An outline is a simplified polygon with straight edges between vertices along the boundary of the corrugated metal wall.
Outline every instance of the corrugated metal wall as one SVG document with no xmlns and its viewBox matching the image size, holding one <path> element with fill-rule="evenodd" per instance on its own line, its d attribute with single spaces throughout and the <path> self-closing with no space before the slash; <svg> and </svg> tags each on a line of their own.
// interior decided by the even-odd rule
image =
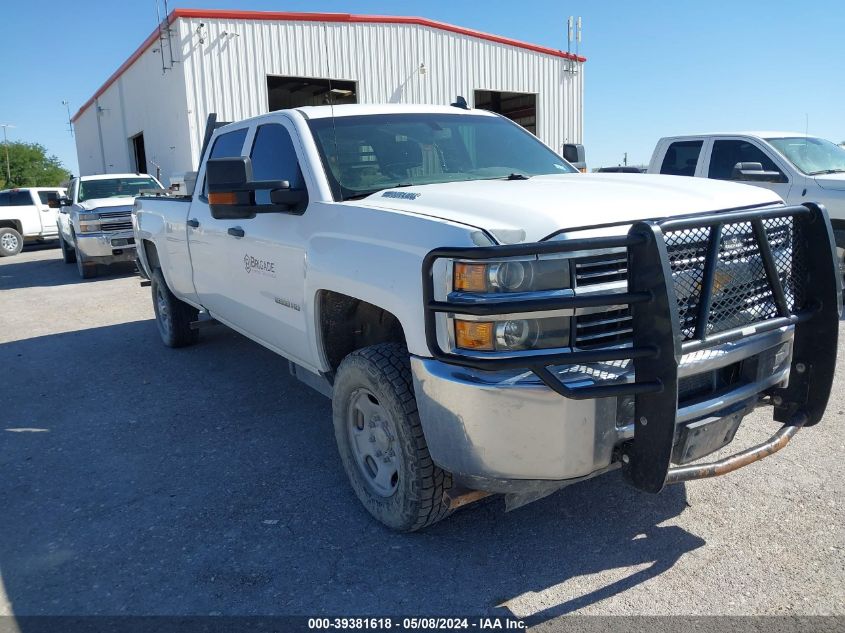
<svg viewBox="0 0 845 633">
<path fill-rule="evenodd" d="M 564 142 L 582 142 L 583 65 L 559 57 L 424 26 L 392 23 L 357 23 L 199 19 L 179 18 L 174 26 L 179 40 L 187 91 L 193 158 L 196 163 L 208 112 L 216 112 L 223 120 L 236 120 L 268 112 L 267 75 L 342 79 L 356 81 L 358 98 L 360 103 L 422 103 L 447 104 L 462 94 L 472 107 L 474 89 L 537 93 L 538 137 L 560 152 Z M 420 74 L 420 65 L 425 64 L 426 74 Z"/>
</svg>

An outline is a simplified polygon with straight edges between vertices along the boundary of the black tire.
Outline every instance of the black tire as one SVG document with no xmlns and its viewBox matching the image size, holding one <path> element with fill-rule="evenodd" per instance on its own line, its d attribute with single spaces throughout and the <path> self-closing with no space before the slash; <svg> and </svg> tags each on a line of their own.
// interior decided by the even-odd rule
<svg viewBox="0 0 845 633">
<path fill-rule="evenodd" d="M 96 262 L 87 259 L 81 251 L 76 250 L 76 254 L 75 259 L 79 276 L 83 279 L 88 279 L 96 277 L 98 274 L 98 266 Z"/>
<path fill-rule="evenodd" d="M 59 236 L 59 241 L 63 259 L 64 263 L 69 264 L 76 263 L 76 252 L 74 248 L 68 245 L 60 233 Z"/>
<path fill-rule="evenodd" d="M 405 347 L 394 343 L 384 343 L 357 350 L 343 360 L 338 370 L 333 393 L 333 417 L 336 440 L 343 464 L 355 494 L 371 515 L 383 524 L 397 531 L 410 532 L 426 527 L 446 517 L 450 512 L 443 500 L 443 494 L 452 487 L 452 476 L 433 463 L 422 431 L 415 398 L 408 351 Z M 396 467 L 397 479 L 394 490 L 388 495 L 376 493 L 365 472 L 366 468 L 356 455 L 351 427 L 355 419 L 350 407 L 363 393 L 390 417 L 395 436 L 389 443 L 392 455 L 395 450 L 400 462 Z M 363 417 L 359 428 L 364 429 Z"/>
<path fill-rule="evenodd" d="M 191 329 L 190 324 L 198 318 L 198 310 L 176 298 L 172 293 L 166 283 L 160 269 L 154 269 L 151 281 L 151 292 L 156 319 L 156 323 L 163 342 L 168 347 L 176 348 L 188 346 L 197 342 L 199 333 L 197 329 Z"/>
<path fill-rule="evenodd" d="M 8 227 L 0 228 L 0 257 L 14 256 L 20 253 L 23 247 L 24 240 L 21 234 L 15 229 Z"/>
</svg>

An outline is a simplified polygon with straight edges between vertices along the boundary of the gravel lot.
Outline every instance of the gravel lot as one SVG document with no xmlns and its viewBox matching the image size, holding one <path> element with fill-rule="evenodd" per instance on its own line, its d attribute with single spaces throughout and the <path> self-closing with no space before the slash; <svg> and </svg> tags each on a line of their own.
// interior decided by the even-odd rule
<svg viewBox="0 0 845 633">
<path fill-rule="evenodd" d="M 722 478 L 673 487 L 654 497 L 624 485 L 618 472 L 577 485 L 509 514 L 498 498 L 476 505 L 419 534 L 397 535 L 374 523 L 351 494 L 334 447 L 329 402 L 288 376 L 285 360 L 221 326 L 203 331 L 199 345 L 179 351 L 163 348 L 155 326 L 148 292 L 128 269 L 83 283 L 55 248 L 42 248 L 0 261 L 0 545 L 0 614 L 265 614 L 400 615 L 512 614 L 539 625 L 566 614 L 845 614 L 845 398 L 841 372 L 824 424 L 802 433 L 779 455 Z M 774 425 L 761 410 L 743 424 L 736 441 L 745 445 L 769 435 Z"/>
</svg>

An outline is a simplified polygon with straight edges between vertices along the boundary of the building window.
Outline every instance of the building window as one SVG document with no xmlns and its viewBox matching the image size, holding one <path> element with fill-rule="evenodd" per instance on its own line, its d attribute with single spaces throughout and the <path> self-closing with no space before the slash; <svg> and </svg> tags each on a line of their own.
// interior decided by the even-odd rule
<svg viewBox="0 0 845 633">
<path fill-rule="evenodd" d="M 312 78 L 281 76 L 267 76 L 268 100 L 268 109 L 271 111 L 308 106 L 347 104 L 357 103 L 357 87 L 354 81 L 317 78 Z"/>
<path fill-rule="evenodd" d="M 536 105 L 537 95 L 529 93 L 501 92 L 485 90 L 474 90 L 474 104 L 476 108 L 496 112 L 516 122 L 530 132 L 536 135 L 537 131 L 537 109 Z"/>
</svg>

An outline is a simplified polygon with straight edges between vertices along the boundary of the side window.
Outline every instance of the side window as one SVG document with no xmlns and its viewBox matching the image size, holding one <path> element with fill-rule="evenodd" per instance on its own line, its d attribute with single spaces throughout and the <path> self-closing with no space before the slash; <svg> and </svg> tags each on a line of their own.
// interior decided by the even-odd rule
<svg viewBox="0 0 845 633">
<path fill-rule="evenodd" d="M 701 140 L 693 141 L 679 141 L 671 143 L 665 155 L 661 168 L 660 173 L 670 175 L 694 176 L 697 165 L 703 144 Z"/>
<path fill-rule="evenodd" d="M 209 154 L 208 158 L 219 158 L 236 157 L 241 156 L 243 145 L 249 128 L 243 128 L 218 136 L 213 145 Z M 203 196 L 207 196 L 207 183 L 204 181 L 202 190 Z"/>
<path fill-rule="evenodd" d="M 33 205 L 33 202 L 31 194 L 29 190 L 19 190 L 10 192 L 10 200 L 9 204 L 12 206 L 29 206 Z"/>
<path fill-rule="evenodd" d="M 0 206 L 9 206 L 10 197 L 10 193 L 6 192 L 2 192 L 4 193 L 0 193 Z"/>
<path fill-rule="evenodd" d="M 745 162 L 761 163 L 764 171 L 776 171 L 783 175 L 781 171 L 773 161 L 758 147 L 746 141 L 738 140 L 718 140 L 714 142 L 708 175 L 711 179 L 731 180 L 733 169 L 736 163 Z M 782 182 L 787 182 L 784 176 Z"/>
<path fill-rule="evenodd" d="M 78 180 L 74 179 L 71 183 L 68 190 L 67 197 L 73 202 L 75 199 L 76 192 Z"/>
<path fill-rule="evenodd" d="M 257 130 L 250 157 L 252 161 L 253 176 L 256 181 L 269 180 L 283 180 L 289 182 L 291 189 L 305 189 L 304 180 L 290 134 L 282 124 L 267 124 L 260 126 Z M 255 195 L 257 204 L 270 204 L 270 190 L 259 190 Z"/>
<path fill-rule="evenodd" d="M 50 200 L 55 200 L 59 198 L 59 191 L 39 191 L 38 194 L 40 201 L 43 205 L 47 205 Z"/>
</svg>

